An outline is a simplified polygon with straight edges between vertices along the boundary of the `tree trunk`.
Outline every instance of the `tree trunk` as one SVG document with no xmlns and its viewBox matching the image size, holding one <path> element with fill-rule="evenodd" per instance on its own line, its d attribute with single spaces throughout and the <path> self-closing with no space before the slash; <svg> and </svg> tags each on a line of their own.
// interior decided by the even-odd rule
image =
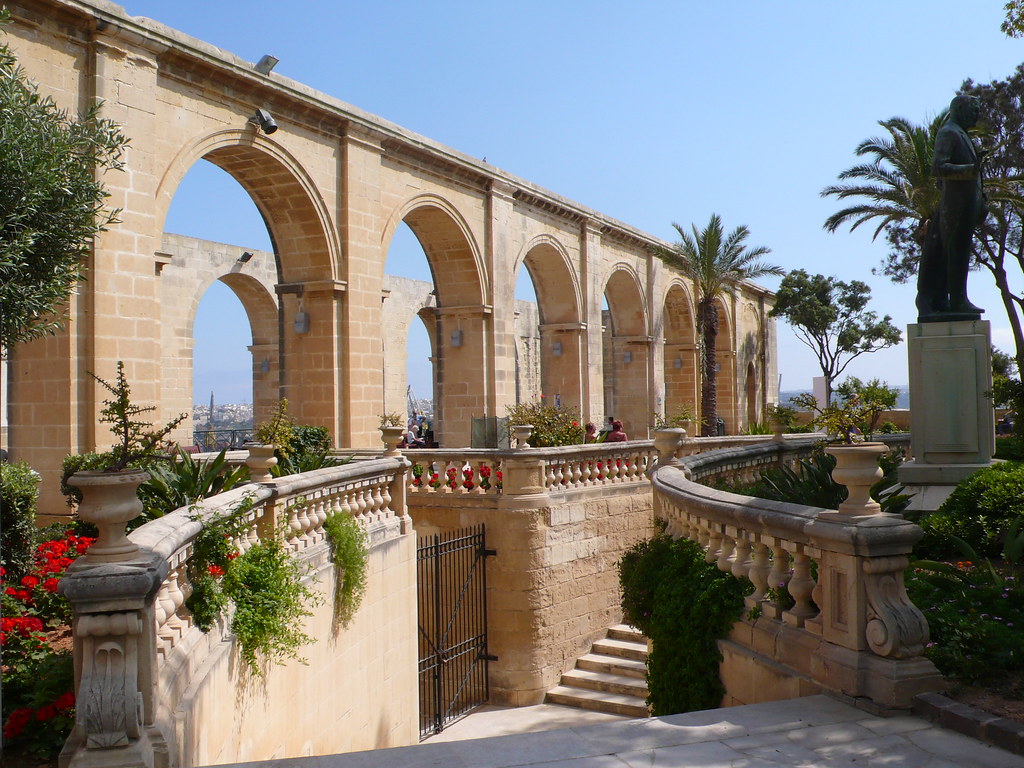
<svg viewBox="0 0 1024 768">
<path fill-rule="evenodd" d="M 701 329 L 703 350 L 702 359 L 701 411 L 702 425 L 701 433 L 704 437 L 717 435 L 717 360 L 716 341 L 718 329 L 718 309 L 713 299 L 704 298 L 699 304 L 699 322 Z"/>
</svg>

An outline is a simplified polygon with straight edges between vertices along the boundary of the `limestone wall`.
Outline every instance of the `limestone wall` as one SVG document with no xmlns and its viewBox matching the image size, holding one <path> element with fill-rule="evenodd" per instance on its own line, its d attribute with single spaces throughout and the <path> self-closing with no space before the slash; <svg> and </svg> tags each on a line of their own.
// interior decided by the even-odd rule
<svg viewBox="0 0 1024 768">
<path fill-rule="evenodd" d="M 361 607 L 349 627 L 335 636 L 331 629 L 333 566 L 325 563 L 316 576 L 316 589 L 325 600 L 307 620 L 305 631 L 318 641 L 300 650 L 307 662 L 268 667 L 265 679 L 249 676 L 229 641 L 193 632 L 200 641 L 214 644 L 207 659 L 194 646 L 190 655 L 181 652 L 162 668 L 159 725 L 165 733 L 175 733 L 171 764 L 182 766 L 209 765 L 287 757 L 330 754 L 409 745 L 418 742 L 416 583 L 414 535 L 410 533 L 375 544 L 370 551 L 368 585 Z M 199 665 L 200 673 L 192 669 L 193 681 L 176 705 L 170 698 L 178 660 L 182 669 Z"/>
<path fill-rule="evenodd" d="M 555 504 L 534 509 L 494 507 L 482 508 L 485 497 L 444 497 L 445 506 L 411 506 L 421 500 L 410 498 L 410 511 L 420 536 L 485 523 L 487 547 L 498 551 L 487 563 L 489 651 L 498 658 L 490 663 L 491 703 L 518 706 L 541 703 L 546 691 L 558 683 L 559 679 L 609 626 L 621 621 L 616 563 L 629 547 L 653 533 L 652 494 L 647 486 L 624 495 L 603 487 L 600 494 L 555 497 Z"/>
</svg>

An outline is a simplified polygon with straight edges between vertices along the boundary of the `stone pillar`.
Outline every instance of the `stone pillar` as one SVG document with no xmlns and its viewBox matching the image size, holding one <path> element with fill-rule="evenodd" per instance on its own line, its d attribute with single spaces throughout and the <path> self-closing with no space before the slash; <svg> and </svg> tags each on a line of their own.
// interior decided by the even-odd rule
<svg viewBox="0 0 1024 768">
<path fill-rule="evenodd" d="M 991 463 L 995 447 L 994 416 L 991 400 L 985 395 L 992 390 L 990 323 L 979 320 L 912 324 L 908 326 L 912 448 L 913 459 L 899 469 L 900 480 L 914 496 L 910 509 L 933 512 L 947 498 L 957 483 Z"/>
<path fill-rule="evenodd" d="M 76 707 L 76 723 L 60 757 L 60 768 L 156 768 L 165 763 L 166 744 L 163 736 L 154 724 L 156 684 L 156 648 L 154 599 L 168 572 L 168 563 L 162 556 L 142 550 L 133 560 L 113 563 L 91 563 L 88 554 L 79 559 L 60 582 L 59 590 L 72 604 L 74 615 L 73 622 Z"/>
</svg>

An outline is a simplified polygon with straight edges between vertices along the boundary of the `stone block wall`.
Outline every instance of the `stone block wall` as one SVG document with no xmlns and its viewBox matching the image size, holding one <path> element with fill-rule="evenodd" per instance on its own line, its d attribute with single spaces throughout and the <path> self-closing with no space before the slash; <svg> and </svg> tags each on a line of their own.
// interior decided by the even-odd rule
<svg viewBox="0 0 1024 768">
<path fill-rule="evenodd" d="M 651 492 L 647 486 L 622 495 L 603 487 L 600 496 L 545 497 L 542 505 L 526 510 L 522 499 L 517 500 L 518 508 L 505 508 L 500 503 L 489 509 L 481 508 L 482 497 L 473 498 L 471 506 L 458 497 L 444 499 L 444 506 L 411 506 L 410 511 L 419 536 L 485 523 L 487 547 L 498 552 L 487 563 L 489 651 L 498 658 L 490 663 L 491 703 L 521 707 L 542 702 L 545 694 L 608 627 L 622 620 L 616 563 L 629 547 L 654 533 Z"/>
<path fill-rule="evenodd" d="M 417 653 L 415 550 L 413 533 L 379 543 L 370 549 L 368 587 L 361 606 L 348 628 L 334 635 L 331 628 L 332 610 L 333 566 L 325 564 L 314 581 L 323 601 L 307 620 L 305 631 L 317 641 L 299 650 L 307 662 L 268 667 L 264 679 L 251 677 L 228 641 L 215 642 L 202 673 L 195 672 L 193 682 L 174 707 L 170 721 L 159 725 L 175 733 L 178 765 L 210 765 L 288 757 L 331 754 L 410 745 L 418 742 Z M 188 665 L 196 663 L 195 656 L 189 656 Z M 160 686 L 165 695 L 170 686 Z"/>
</svg>

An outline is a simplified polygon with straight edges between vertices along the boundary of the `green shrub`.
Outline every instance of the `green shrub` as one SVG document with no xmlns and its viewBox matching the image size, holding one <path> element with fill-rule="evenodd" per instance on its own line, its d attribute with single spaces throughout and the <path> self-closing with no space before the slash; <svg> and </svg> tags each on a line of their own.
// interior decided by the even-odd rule
<svg viewBox="0 0 1024 768">
<path fill-rule="evenodd" d="M 894 434 L 901 433 L 904 431 L 892 421 L 884 421 L 877 431 L 882 434 Z"/>
<path fill-rule="evenodd" d="M 38 486 L 39 476 L 29 465 L 23 462 L 0 464 L 0 565 L 7 571 L 6 580 L 16 583 L 32 569 L 33 563 L 36 505 L 39 494 Z"/>
<path fill-rule="evenodd" d="M 725 691 L 719 675 L 722 656 L 716 641 L 726 635 L 742 613 L 745 583 L 705 562 L 702 547 L 687 539 L 673 540 L 663 532 L 650 540 L 638 543 L 624 555 L 619 564 L 619 574 L 625 620 L 645 633 L 653 641 L 648 660 L 648 701 L 655 716 L 718 707 Z"/>
<path fill-rule="evenodd" d="M 958 548 L 950 537 L 955 536 L 963 540 L 983 558 L 998 555 L 1008 529 L 1014 520 L 1024 515 L 1024 463 L 1006 462 L 981 469 L 959 484 L 936 512 L 921 518 L 919 522 L 926 534 L 915 550 L 921 556 L 941 559 L 956 553 Z"/>
<path fill-rule="evenodd" d="M 1010 461 L 1024 461 L 1024 436 L 1016 435 L 1009 435 L 1007 436 L 997 437 L 995 443 L 995 458 Z"/>
<path fill-rule="evenodd" d="M 332 448 L 329 430 L 324 427 L 299 424 L 293 426 L 291 444 L 292 451 L 297 454 L 313 454 L 326 453 Z"/>
<path fill-rule="evenodd" d="M 507 407 L 508 427 L 511 437 L 511 427 L 518 425 L 533 425 L 533 431 L 529 439 L 529 444 L 534 447 L 552 447 L 579 444 L 584 443 L 584 430 L 579 421 L 579 416 L 576 411 L 554 407 L 538 400 Z"/>
<path fill-rule="evenodd" d="M 337 514 L 329 516 L 323 525 L 331 551 L 334 565 L 334 586 L 333 627 L 335 631 L 347 626 L 360 606 L 366 585 L 368 563 L 367 540 L 365 532 L 355 519 L 345 514 Z"/>
<path fill-rule="evenodd" d="M 198 460 L 186 453 L 180 451 L 173 460 L 154 463 L 149 467 L 150 477 L 138 490 L 144 505 L 143 519 L 148 520 L 155 519 L 176 509 L 231 489 L 249 480 L 246 466 L 229 466 L 226 460 L 226 451 L 222 450 L 216 457 L 206 460 Z"/>
</svg>

